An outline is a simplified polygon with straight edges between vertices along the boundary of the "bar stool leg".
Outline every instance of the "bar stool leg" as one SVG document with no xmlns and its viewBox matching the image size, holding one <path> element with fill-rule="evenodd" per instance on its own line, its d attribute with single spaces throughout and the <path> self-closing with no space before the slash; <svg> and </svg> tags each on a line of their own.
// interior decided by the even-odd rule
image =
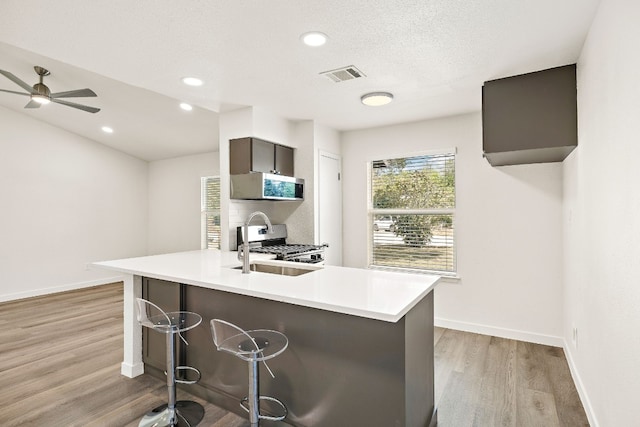
<svg viewBox="0 0 640 427">
<path fill-rule="evenodd" d="M 166 375 L 168 394 L 168 401 L 167 406 L 169 422 L 171 426 L 178 424 L 176 417 L 176 392 L 175 369 L 175 335 L 173 331 L 166 334 L 166 356 L 167 370 Z"/>
<path fill-rule="evenodd" d="M 258 363 L 256 359 L 256 354 L 253 354 L 253 360 L 248 363 L 249 369 L 249 393 L 248 397 L 249 415 L 249 419 L 252 427 L 258 426 L 260 416 L 259 407 L 259 376 Z"/>
<path fill-rule="evenodd" d="M 168 396 L 168 402 L 154 409 L 143 417 L 139 424 L 139 427 L 192 427 L 197 425 L 204 417 L 204 408 L 199 403 L 191 401 L 176 401 L 175 352 L 175 332 L 166 333 L 166 353 L 167 369 L 166 373 Z"/>
</svg>

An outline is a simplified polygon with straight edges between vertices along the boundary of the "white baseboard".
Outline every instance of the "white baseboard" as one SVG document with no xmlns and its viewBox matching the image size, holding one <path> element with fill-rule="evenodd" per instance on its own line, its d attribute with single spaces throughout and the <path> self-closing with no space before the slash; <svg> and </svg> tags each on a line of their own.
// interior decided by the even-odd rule
<svg viewBox="0 0 640 427">
<path fill-rule="evenodd" d="M 0 295 L 0 302 L 4 302 L 45 295 L 67 291 L 85 288 L 102 285 L 110 283 L 118 282 L 123 280 L 123 276 L 116 276 L 89 281 L 69 284 L 53 287 L 43 288 L 21 292 L 3 295 Z"/>
<path fill-rule="evenodd" d="M 434 321 L 435 326 L 451 329 L 458 330 L 486 335 L 535 343 L 558 347 L 564 347 L 564 339 L 561 337 L 534 333 L 504 328 L 495 327 L 473 323 L 455 321 L 441 318 L 435 318 Z"/>
<path fill-rule="evenodd" d="M 595 416 L 595 412 L 594 411 L 587 393 L 577 369 L 569 343 L 564 339 L 564 351 L 574 383 L 586 413 L 589 423 L 591 427 L 598 427 L 599 425 Z"/>
</svg>

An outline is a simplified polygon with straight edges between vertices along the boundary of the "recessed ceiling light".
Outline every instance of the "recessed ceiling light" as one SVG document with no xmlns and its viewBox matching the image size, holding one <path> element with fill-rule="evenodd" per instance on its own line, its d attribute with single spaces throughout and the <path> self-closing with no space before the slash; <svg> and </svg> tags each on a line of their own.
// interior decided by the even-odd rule
<svg viewBox="0 0 640 427">
<path fill-rule="evenodd" d="M 186 103 L 182 102 L 184 103 L 180 103 L 180 108 L 186 111 L 192 111 L 193 107 L 190 104 Z"/>
<path fill-rule="evenodd" d="M 184 77 L 182 80 L 183 83 L 190 86 L 199 86 L 203 85 L 203 81 L 201 79 L 193 77 Z"/>
<path fill-rule="evenodd" d="M 302 34 L 300 38 L 306 45 L 314 47 L 321 46 L 325 44 L 328 38 L 327 35 L 321 32 L 314 31 Z"/>
<path fill-rule="evenodd" d="M 371 106 L 381 106 L 385 105 L 389 103 L 393 100 L 393 94 L 386 92 L 374 92 L 366 94 L 361 97 L 361 101 L 364 105 Z"/>
<path fill-rule="evenodd" d="M 111 127 L 105 126 L 104 126 L 101 128 L 103 132 L 108 133 L 110 134 L 114 132 L 114 131 Z"/>
</svg>

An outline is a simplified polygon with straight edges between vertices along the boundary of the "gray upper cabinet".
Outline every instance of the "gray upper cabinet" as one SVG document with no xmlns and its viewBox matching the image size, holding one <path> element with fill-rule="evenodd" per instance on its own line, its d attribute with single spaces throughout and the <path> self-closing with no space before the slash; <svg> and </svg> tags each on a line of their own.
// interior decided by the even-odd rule
<svg viewBox="0 0 640 427">
<path fill-rule="evenodd" d="M 482 89 L 483 155 L 492 166 L 512 165 L 534 163 L 561 162 L 577 145 L 577 105 L 576 66 L 573 64 L 541 71 L 485 82 Z"/>
<path fill-rule="evenodd" d="M 252 137 L 247 137 L 230 140 L 230 175 L 243 174 L 253 172 L 276 173 L 286 176 L 293 176 L 294 172 L 293 152 L 293 148 L 288 147 Z"/>
</svg>

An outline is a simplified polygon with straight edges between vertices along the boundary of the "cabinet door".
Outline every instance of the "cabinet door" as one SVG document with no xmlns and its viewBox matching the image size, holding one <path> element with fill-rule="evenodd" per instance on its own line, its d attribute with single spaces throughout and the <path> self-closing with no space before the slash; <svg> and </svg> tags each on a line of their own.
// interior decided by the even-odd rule
<svg viewBox="0 0 640 427">
<path fill-rule="evenodd" d="M 252 145 L 251 149 L 252 161 L 252 171 L 257 172 L 271 173 L 274 168 L 274 145 L 273 143 L 255 138 L 252 138 Z"/>
<path fill-rule="evenodd" d="M 293 148 L 288 147 L 280 145 L 275 145 L 275 170 L 282 175 L 287 176 L 293 177 L 294 175 Z"/>
<path fill-rule="evenodd" d="M 233 175 L 250 173 L 252 167 L 251 162 L 252 156 L 251 149 L 252 145 L 251 138 L 242 138 L 238 139 L 230 140 L 229 153 L 230 165 L 230 174 Z"/>
<path fill-rule="evenodd" d="M 166 312 L 175 311 L 179 311 L 181 302 L 180 293 L 181 292 L 179 284 L 151 278 L 143 278 L 143 298 L 157 305 Z M 166 335 L 155 331 L 143 326 L 143 362 L 161 370 L 166 370 Z"/>
</svg>

